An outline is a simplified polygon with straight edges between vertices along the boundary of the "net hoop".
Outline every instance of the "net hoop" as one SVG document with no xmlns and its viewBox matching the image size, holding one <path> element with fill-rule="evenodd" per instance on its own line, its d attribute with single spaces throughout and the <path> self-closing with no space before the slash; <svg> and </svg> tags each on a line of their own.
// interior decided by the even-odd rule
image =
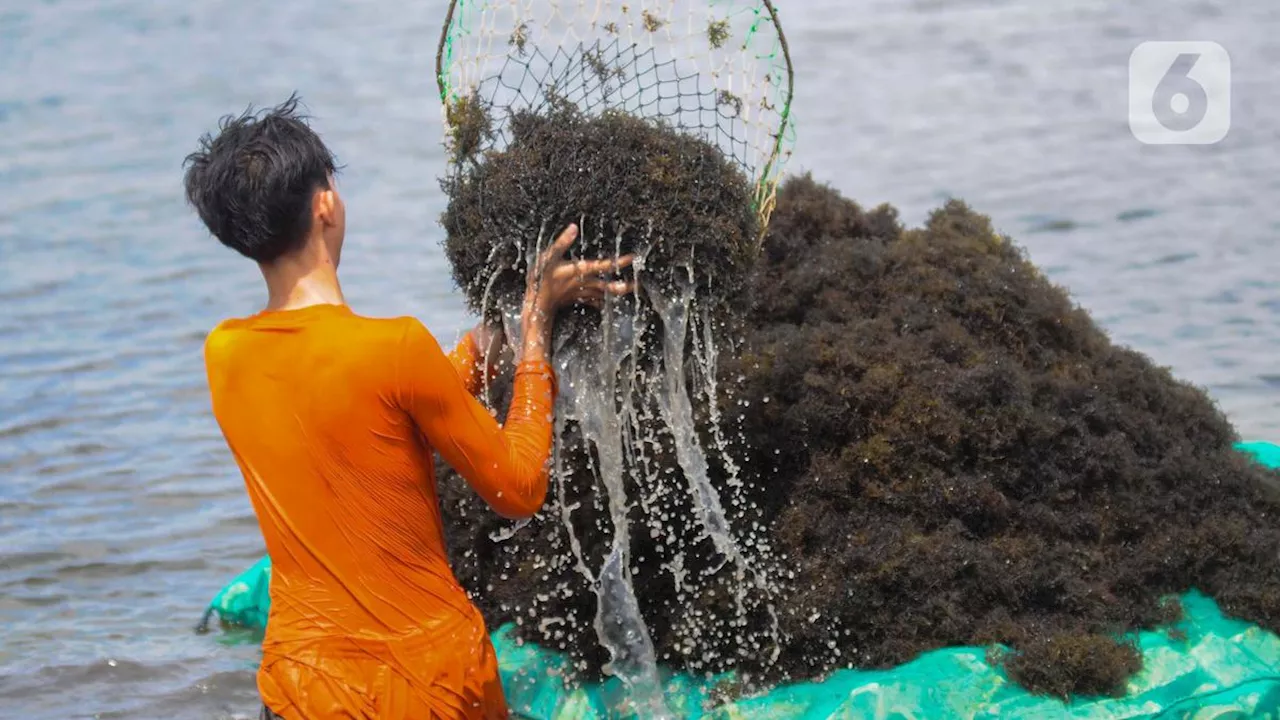
<svg viewBox="0 0 1280 720">
<path fill-rule="evenodd" d="M 773 0 L 752 0 L 758 4 L 760 18 L 768 22 L 776 34 L 782 81 L 779 88 L 780 100 L 776 123 L 771 123 L 770 140 L 767 152 L 760 162 L 747 164 L 754 188 L 754 208 L 760 223 L 760 241 L 764 238 L 776 201 L 776 192 L 785 165 L 790 156 L 789 144 L 793 142 L 794 126 L 792 107 L 794 96 L 794 68 L 788 42 Z M 450 0 L 442 26 L 436 56 L 436 79 L 445 127 L 452 128 L 458 120 L 453 113 L 454 104 L 464 96 L 464 89 L 456 86 L 451 79 L 451 68 L 459 58 L 455 56 L 451 39 L 467 30 L 462 28 L 459 10 L 485 4 L 485 0 Z M 514 53 L 508 50 L 508 58 Z M 621 7 L 626 13 L 626 4 Z"/>
</svg>

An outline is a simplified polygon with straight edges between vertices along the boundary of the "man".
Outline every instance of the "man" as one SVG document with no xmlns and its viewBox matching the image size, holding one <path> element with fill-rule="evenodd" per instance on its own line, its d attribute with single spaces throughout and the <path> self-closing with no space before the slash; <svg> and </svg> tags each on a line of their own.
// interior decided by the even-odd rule
<svg viewBox="0 0 1280 720">
<path fill-rule="evenodd" d="M 296 111 L 296 97 L 264 113 L 223 119 L 217 136 L 206 135 L 186 163 L 185 193 L 209 231 L 225 245 L 258 263 L 267 285 L 267 306 L 252 316 L 224 321 L 206 339 L 205 358 L 214 414 L 244 477 L 273 565 L 271 609 L 258 678 L 264 717 L 316 720 L 327 718 L 499 718 L 507 715 L 494 654 L 482 619 L 448 566 L 433 465 L 433 450 L 460 473 L 495 511 L 513 519 L 533 515 L 545 500 L 555 384 L 548 348 L 556 309 L 575 302 L 599 303 L 605 295 L 631 292 L 631 284 L 605 278 L 632 259 L 568 262 L 564 256 L 578 232 L 571 225 L 530 269 L 511 407 L 502 427 L 474 396 L 491 366 L 481 358 L 495 333 L 478 326 L 447 356 L 423 324 L 411 318 L 376 319 L 360 316 L 345 304 L 337 274 L 345 232 L 345 208 L 334 182 L 334 157 Z"/>
</svg>

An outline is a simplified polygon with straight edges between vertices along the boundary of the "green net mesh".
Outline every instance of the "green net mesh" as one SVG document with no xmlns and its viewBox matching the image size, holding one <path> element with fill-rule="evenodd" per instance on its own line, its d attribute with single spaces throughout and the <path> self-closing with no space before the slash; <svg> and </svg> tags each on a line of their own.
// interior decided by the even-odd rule
<svg viewBox="0 0 1280 720">
<path fill-rule="evenodd" d="M 755 208 L 765 228 L 773 208 L 776 188 L 795 141 L 791 109 L 793 74 L 788 50 L 775 8 L 769 0 L 703 0 L 681 4 L 668 0 L 453 0 L 448 11 L 437 58 L 438 80 L 454 163 L 460 164 L 488 150 L 502 150 L 511 137 L 506 124 L 513 112 L 524 110 L 542 111 L 554 100 L 567 100 L 589 115 L 616 109 L 641 118 L 660 120 L 715 144 L 744 169 L 755 184 Z"/>
</svg>

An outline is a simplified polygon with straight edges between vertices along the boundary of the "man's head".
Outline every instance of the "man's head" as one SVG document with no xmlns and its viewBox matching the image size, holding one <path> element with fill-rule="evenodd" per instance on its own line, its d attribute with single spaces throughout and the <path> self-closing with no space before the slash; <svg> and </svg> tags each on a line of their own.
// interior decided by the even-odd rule
<svg viewBox="0 0 1280 720">
<path fill-rule="evenodd" d="M 248 112 L 238 117 L 223 117 L 217 137 L 207 134 L 200 139 L 200 149 L 186 158 L 185 190 L 187 198 L 211 233 L 227 246 L 266 266 L 284 257 L 307 250 L 327 252 L 336 267 L 345 230 L 345 207 L 334 186 L 335 160 L 330 151 L 297 111 L 297 97 L 291 97 L 287 102 L 256 115 Z"/>
</svg>

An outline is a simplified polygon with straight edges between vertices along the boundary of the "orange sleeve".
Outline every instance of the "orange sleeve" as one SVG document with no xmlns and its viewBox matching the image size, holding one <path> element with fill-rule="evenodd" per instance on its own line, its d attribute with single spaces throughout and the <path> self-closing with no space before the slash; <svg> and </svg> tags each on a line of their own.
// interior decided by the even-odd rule
<svg viewBox="0 0 1280 720">
<path fill-rule="evenodd" d="M 468 393 L 472 395 L 478 395 L 483 386 L 482 364 L 484 359 L 472 331 L 467 331 L 455 348 L 449 353 L 448 357 L 462 381 Z"/>
<path fill-rule="evenodd" d="M 413 319 L 407 326 L 396 361 L 399 401 L 428 441 L 497 513 L 514 520 L 534 515 L 545 501 L 552 439 L 552 416 L 556 389 L 553 369 L 545 362 L 523 362 L 516 368 L 511 405 L 504 428 L 469 391 L 463 377 L 423 324 Z"/>
</svg>

